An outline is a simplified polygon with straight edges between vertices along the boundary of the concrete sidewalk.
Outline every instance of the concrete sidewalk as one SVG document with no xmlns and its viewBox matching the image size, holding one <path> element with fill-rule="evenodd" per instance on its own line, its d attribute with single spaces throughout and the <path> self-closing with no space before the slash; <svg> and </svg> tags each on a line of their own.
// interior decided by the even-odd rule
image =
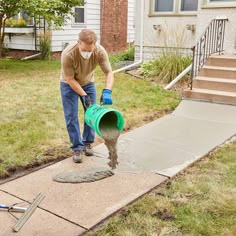
<svg viewBox="0 0 236 236">
<path fill-rule="evenodd" d="M 0 194 L 1 204 L 12 204 L 23 201 L 29 201 L 34 199 L 39 192 L 43 193 L 46 197 L 23 227 L 18 233 L 13 233 L 11 228 L 17 221 L 6 212 L 0 212 L 0 235 L 22 235 L 26 236 L 37 235 L 45 236 L 50 235 L 66 235 L 70 236 L 82 234 L 118 210 L 136 199 L 176 174 L 236 134 L 236 106 L 216 104 L 183 100 L 173 113 L 121 136 L 118 143 L 118 154 L 120 163 L 113 176 L 92 183 L 69 184 L 53 182 L 51 178 L 62 171 L 82 170 L 106 166 L 108 153 L 106 147 L 102 144 L 95 147 L 96 157 L 87 157 L 83 164 L 74 164 L 70 158 L 10 182 L 0 185 Z"/>
</svg>

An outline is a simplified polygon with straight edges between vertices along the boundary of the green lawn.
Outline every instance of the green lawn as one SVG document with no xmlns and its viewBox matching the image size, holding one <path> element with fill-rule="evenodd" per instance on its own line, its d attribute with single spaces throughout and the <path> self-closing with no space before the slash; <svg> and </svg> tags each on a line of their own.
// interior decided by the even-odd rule
<svg viewBox="0 0 236 236">
<path fill-rule="evenodd" d="M 102 230 L 98 231 L 95 235 L 99 236 L 154 236 L 158 235 L 179 236 L 183 235 L 190 236 L 197 236 L 201 235 L 210 236 L 236 236 L 236 154 L 236 142 L 228 145 L 209 156 L 198 162 L 181 174 L 164 184 L 133 204 L 124 208 L 118 215 L 112 218 L 104 225 Z M 94 235 L 93 233 L 88 235 Z"/>
<path fill-rule="evenodd" d="M 47 61 L 34 60 L 32 61 L 20 61 L 8 59 L 0 60 L 0 105 L 1 109 L 0 116 L 0 176 L 7 176 L 18 168 L 41 164 L 50 160 L 64 158 L 70 156 L 68 136 L 66 131 L 62 109 L 59 87 L 60 62 L 55 60 Z M 180 98 L 176 93 L 164 90 L 158 86 L 144 80 L 136 79 L 126 74 L 123 73 L 115 75 L 116 80 L 113 91 L 114 107 L 124 114 L 125 122 L 125 130 L 133 129 L 161 116 L 172 110 L 178 105 Z M 104 85 L 104 77 L 99 67 L 96 72 L 96 82 L 98 93 L 98 102 Z M 83 120 L 83 114 L 80 114 L 80 119 Z M 97 138 L 96 143 L 102 141 Z"/>
</svg>

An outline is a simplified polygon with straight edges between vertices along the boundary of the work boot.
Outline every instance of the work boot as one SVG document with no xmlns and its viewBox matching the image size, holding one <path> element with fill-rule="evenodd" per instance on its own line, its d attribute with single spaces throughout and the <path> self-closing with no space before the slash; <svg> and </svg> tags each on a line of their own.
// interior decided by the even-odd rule
<svg viewBox="0 0 236 236">
<path fill-rule="evenodd" d="M 89 145 L 85 145 L 84 152 L 85 150 L 85 155 L 88 156 L 93 156 L 94 154 L 94 152 L 92 148 L 91 144 L 87 144 Z"/>
<path fill-rule="evenodd" d="M 83 159 L 83 151 L 79 150 L 75 151 L 73 151 L 73 155 L 72 158 L 74 163 L 82 163 Z"/>
</svg>

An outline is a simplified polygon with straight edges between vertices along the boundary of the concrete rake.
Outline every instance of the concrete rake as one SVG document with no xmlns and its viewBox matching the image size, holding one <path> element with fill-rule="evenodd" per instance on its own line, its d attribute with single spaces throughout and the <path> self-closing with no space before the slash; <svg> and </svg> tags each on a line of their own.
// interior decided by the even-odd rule
<svg viewBox="0 0 236 236">
<path fill-rule="evenodd" d="M 19 218 L 18 218 L 12 214 L 10 215 L 12 215 L 18 220 L 16 224 L 12 227 L 13 231 L 18 232 L 23 226 L 33 213 L 44 198 L 45 197 L 43 194 L 39 193 L 35 199 L 33 201 L 28 208 L 20 207 L 15 204 L 11 206 L 3 205 L 0 204 L 0 210 L 7 210 L 9 213 L 14 212 L 19 212 L 23 213 L 21 217 Z"/>
</svg>

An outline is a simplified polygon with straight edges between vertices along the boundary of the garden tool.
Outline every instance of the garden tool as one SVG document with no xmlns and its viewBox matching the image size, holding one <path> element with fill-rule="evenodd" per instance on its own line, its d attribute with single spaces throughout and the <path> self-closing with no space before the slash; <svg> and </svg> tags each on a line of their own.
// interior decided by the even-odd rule
<svg viewBox="0 0 236 236">
<path fill-rule="evenodd" d="M 15 204 L 10 206 L 4 205 L 0 205 L 0 210 L 4 209 L 10 211 L 15 212 L 19 212 L 24 213 L 27 209 L 28 208 L 19 207 L 15 206 Z"/>
<path fill-rule="evenodd" d="M 18 220 L 16 224 L 12 227 L 13 231 L 18 232 L 26 222 L 33 213 L 44 198 L 45 196 L 40 193 L 37 196 L 33 201 L 28 208 L 27 208 L 16 206 L 18 204 L 14 204 L 10 206 L 4 205 L 0 205 L 0 210 L 6 210 L 13 216 Z M 23 213 L 21 217 L 19 218 L 18 218 L 10 212 L 18 212 Z"/>
</svg>

